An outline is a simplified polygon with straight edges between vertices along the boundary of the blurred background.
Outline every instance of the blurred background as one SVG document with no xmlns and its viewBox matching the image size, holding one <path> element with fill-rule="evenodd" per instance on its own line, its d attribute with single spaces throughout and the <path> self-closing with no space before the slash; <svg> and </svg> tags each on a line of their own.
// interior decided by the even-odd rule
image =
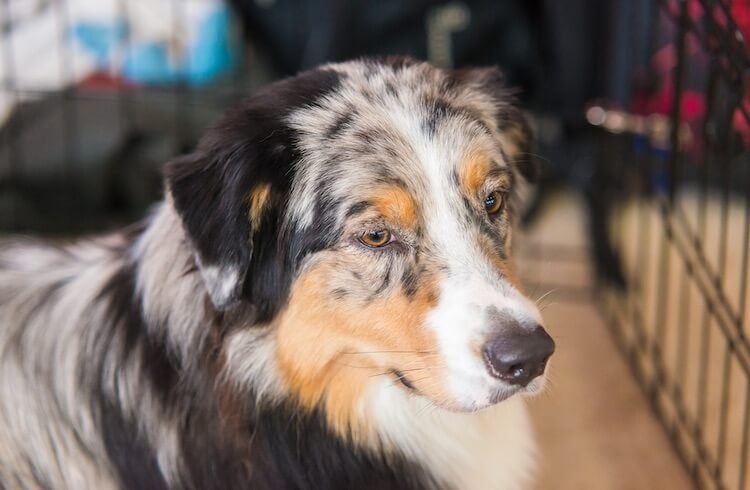
<svg viewBox="0 0 750 490">
<path fill-rule="evenodd" d="M 748 95 L 750 0 L 188 0 L 0 0 L 0 232 L 66 237 L 110 229 L 140 217 L 161 195 L 160 167 L 173 156 L 190 150 L 205 127 L 231 103 L 273 80 L 325 62 L 375 54 L 408 54 L 444 67 L 499 64 L 514 87 L 537 132 L 544 177 L 529 195 L 516 248 L 517 264 L 530 295 L 539 301 L 558 344 L 547 392 L 530 402 L 542 450 L 539 489 L 750 489 L 750 323 L 748 319 L 750 227 L 750 99 Z"/>
</svg>

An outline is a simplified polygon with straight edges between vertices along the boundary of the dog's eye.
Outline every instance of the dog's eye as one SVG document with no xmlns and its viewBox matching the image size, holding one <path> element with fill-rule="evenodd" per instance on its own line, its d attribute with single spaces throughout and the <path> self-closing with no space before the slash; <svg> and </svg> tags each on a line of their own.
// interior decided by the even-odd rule
<svg viewBox="0 0 750 490">
<path fill-rule="evenodd" d="M 382 247 L 386 245 L 391 242 L 392 236 L 389 230 L 385 229 L 381 229 L 379 230 L 371 230 L 366 232 L 359 237 L 359 241 L 366 246 L 375 248 Z"/>
<path fill-rule="evenodd" d="M 494 191 L 485 198 L 484 204 L 486 211 L 489 215 L 493 215 L 497 213 L 502 210 L 504 202 L 503 196 L 499 191 Z"/>
</svg>

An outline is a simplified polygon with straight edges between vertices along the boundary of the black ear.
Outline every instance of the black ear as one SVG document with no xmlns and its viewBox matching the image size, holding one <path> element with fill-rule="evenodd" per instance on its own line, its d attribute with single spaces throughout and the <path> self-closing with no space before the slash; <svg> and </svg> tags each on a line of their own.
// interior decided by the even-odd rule
<svg viewBox="0 0 750 490">
<path fill-rule="evenodd" d="M 295 157 L 289 129 L 284 125 L 280 115 L 281 102 L 267 91 L 266 96 L 249 99 L 230 111 L 206 133 L 193 153 L 173 160 L 164 168 L 168 197 L 182 222 L 185 233 L 193 249 L 196 263 L 214 306 L 223 311 L 241 300 L 250 299 L 254 305 L 265 311 L 275 308 L 282 293 L 274 290 L 282 273 L 279 269 L 281 250 L 278 237 L 281 216 L 288 191 L 292 163 Z"/>
<path fill-rule="evenodd" d="M 195 153 L 172 160 L 165 170 L 169 197 L 182 222 L 185 232 L 194 251 L 196 264 L 202 276 L 209 295 L 216 308 L 225 310 L 241 299 L 254 250 L 254 231 L 261 226 L 264 214 L 268 212 L 271 205 L 271 183 L 258 180 L 252 174 L 253 165 L 251 152 L 241 148 L 213 153 L 200 148 Z"/>
<path fill-rule="evenodd" d="M 513 106 L 508 109 L 500 120 L 499 127 L 502 137 L 505 141 L 504 145 L 509 154 L 510 158 L 514 161 L 520 173 L 528 182 L 534 182 L 538 179 L 541 172 L 538 158 L 536 156 L 536 139 L 532 128 L 527 118 L 517 107 Z"/>
<path fill-rule="evenodd" d="M 495 107 L 495 117 L 504 149 L 522 176 L 532 183 L 539 177 L 540 171 L 538 161 L 535 155 L 535 138 L 533 130 L 526 117 L 516 105 L 517 101 L 513 91 L 507 87 L 501 71 L 496 67 L 484 67 L 480 68 L 467 68 L 454 70 L 453 76 L 461 83 L 482 91 L 493 98 Z"/>
<path fill-rule="evenodd" d="M 256 309 L 258 322 L 267 321 L 278 311 L 288 295 L 292 267 L 289 240 L 281 236 L 284 216 L 296 162 L 300 158 L 295 143 L 297 137 L 285 118 L 297 107 L 316 103 L 317 99 L 338 85 L 340 76 L 329 70 L 317 69 L 271 84 L 251 98 L 239 103 L 206 133 L 193 153 L 170 162 L 165 170 L 168 197 L 181 220 L 187 237 L 194 251 L 195 260 L 213 304 L 217 309 L 224 310 L 241 301 L 249 301 Z"/>
<path fill-rule="evenodd" d="M 289 286 L 285 241 L 281 236 L 282 221 L 289 188 L 291 150 L 280 140 L 284 138 L 280 129 L 267 143 L 248 142 L 237 134 L 222 130 L 209 134 L 194 153 L 173 160 L 165 167 L 168 197 L 182 222 L 183 228 L 193 250 L 196 263 L 213 304 L 219 310 L 226 310 L 244 300 L 255 306 L 258 321 L 265 321 L 271 318 L 285 301 Z"/>
</svg>

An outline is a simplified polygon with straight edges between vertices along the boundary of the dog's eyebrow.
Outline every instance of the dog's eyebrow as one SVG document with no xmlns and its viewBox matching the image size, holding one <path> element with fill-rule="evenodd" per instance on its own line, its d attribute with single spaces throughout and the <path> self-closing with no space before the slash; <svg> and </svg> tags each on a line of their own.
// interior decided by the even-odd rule
<svg viewBox="0 0 750 490">
<path fill-rule="evenodd" d="M 493 164 L 493 168 L 487 173 L 486 179 L 491 179 L 501 181 L 509 187 L 513 184 L 513 173 L 509 167 L 501 167 Z"/>
<path fill-rule="evenodd" d="M 366 201 L 359 201 L 348 208 L 346 212 L 346 217 L 348 218 L 362 213 L 368 209 L 373 206 L 373 203 Z"/>
</svg>

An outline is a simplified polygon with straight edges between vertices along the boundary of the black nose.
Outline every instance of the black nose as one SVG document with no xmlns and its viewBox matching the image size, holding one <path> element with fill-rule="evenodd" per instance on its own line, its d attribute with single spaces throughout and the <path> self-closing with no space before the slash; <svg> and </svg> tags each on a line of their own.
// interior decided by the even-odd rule
<svg viewBox="0 0 750 490">
<path fill-rule="evenodd" d="M 532 380 L 543 373 L 549 357 L 553 354 L 555 347 L 554 341 L 541 326 L 537 326 L 533 331 L 527 332 L 514 329 L 509 332 L 505 332 L 493 338 L 485 345 L 483 354 L 489 371 L 492 376 L 512 384 L 525 386 Z"/>
</svg>

